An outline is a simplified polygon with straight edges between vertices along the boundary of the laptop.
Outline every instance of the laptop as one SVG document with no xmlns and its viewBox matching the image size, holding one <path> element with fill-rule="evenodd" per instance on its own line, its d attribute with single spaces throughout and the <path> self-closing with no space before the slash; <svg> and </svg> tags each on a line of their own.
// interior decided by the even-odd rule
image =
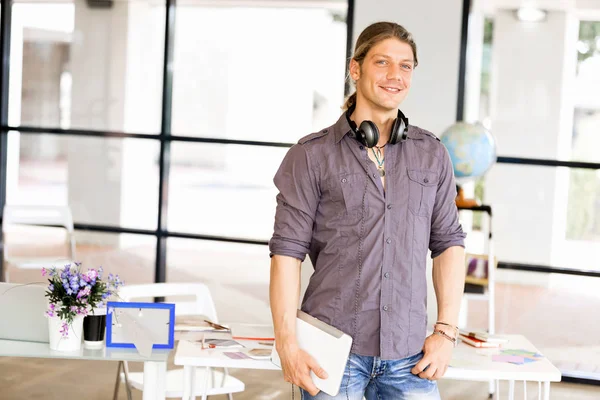
<svg viewBox="0 0 600 400">
<path fill-rule="evenodd" d="M 0 282 L 0 310 L 2 310 L 2 323 L 0 323 L 0 339 L 40 342 L 49 342 L 49 335 L 48 322 L 45 316 L 45 312 L 48 306 L 48 301 L 45 296 L 46 286 L 9 283 L 4 283 Z"/>
</svg>

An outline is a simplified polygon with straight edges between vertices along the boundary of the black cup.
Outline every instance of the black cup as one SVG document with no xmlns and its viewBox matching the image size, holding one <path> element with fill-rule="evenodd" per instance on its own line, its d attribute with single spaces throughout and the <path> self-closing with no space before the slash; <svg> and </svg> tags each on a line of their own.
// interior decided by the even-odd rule
<svg viewBox="0 0 600 400">
<path fill-rule="evenodd" d="M 85 317 L 83 323 L 83 327 L 84 343 L 86 347 L 91 348 L 102 348 L 105 334 L 106 320 L 106 314 L 104 313 L 100 315 L 91 314 Z"/>
</svg>

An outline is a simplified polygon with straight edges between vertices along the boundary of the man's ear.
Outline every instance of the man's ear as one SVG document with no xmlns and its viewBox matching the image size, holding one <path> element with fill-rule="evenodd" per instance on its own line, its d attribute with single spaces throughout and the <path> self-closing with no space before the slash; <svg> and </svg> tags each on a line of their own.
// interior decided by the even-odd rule
<svg viewBox="0 0 600 400">
<path fill-rule="evenodd" d="M 351 59 L 349 68 L 350 74 L 350 78 L 355 81 L 357 81 L 360 77 L 360 66 L 358 62 L 354 59 Z"/>
</svg>

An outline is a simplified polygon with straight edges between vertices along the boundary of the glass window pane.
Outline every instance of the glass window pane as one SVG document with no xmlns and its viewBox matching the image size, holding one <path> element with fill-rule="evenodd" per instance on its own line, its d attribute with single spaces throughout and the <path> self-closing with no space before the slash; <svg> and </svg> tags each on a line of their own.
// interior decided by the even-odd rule
<svg viewBox="0 0 600 400">
<path fill-rule="evenodd" d="M 226 322 L 241 322 L 272 325 L 269 301 L 270 260 L 268 245 L 253 245 L 202 240 L 169 238 L 167 242 L 167 282 L 203 282 L 208 286 L 216 306 L 219 321 Z M 302 268 L 301 297 L 308 284 L 308 280 L 314 269 L 307 257 Z"/>
<path fill-rule="evenodd" d="M 485 203 L 492 205 L 493 215 L 492 225 L 496 251 L 499 261 L 534 264 L 558 267 L 600 271 L 600 260 L 597 256 L 600 243 L 600 175 L 598 171 L 591 170 L 500 164 L 496 164 L 485 177 Z M 468 240 L 474 240 L 478 233 L 474 233 Z M 479 243 L 483 243 L 482 237 Z"/>
<path fill-rule="evenodd" d="M 42 127 L 122 131 L 137 133 L 155 133 L 160 132 L 164 49 L 165 2 L 134 0 L 102 2 L 81 0 L 60 2 L 41 1 L 14 3 L 12 13 L 9 124 Z M 101 3 L 110 5 L 102 8 Z"/>
<path fill-rule="evenodd" d="M 338 118 L 343 101 L 346 48 L 346 2 L 323 2 L 322 6 L 304 5 L 299 1 L 288 7 L 249 6 L 229 7 L 209 7 L 191 1 L 178 6 L 174 55 L 173 106 L 172 132 L 177 135 L 243 139 L 280 142 L 295 142 L 301 137 L 331 124 Z"/>
<path fill-rule="evenodd" d="M 273 232 L 276 189 L 273 183 L 273 178 L 288 148 L 173 142 L 171 150 L 171 167 L 170 171 L 168 227 L 169 231 L 265 240 L 269 240 Z"/>
<path fill-rule="evenodd" d="M 103 225 L 156 230 L 158 202 L 158 165 L 159 141 L 155 140 L 126 138 L 79 137 L 45 134 L 22 134 L 14 131 L 9 133 L 9 154 L 7 174 L 7 204 L 54 205 L 69 205 L 75 222 Z"/>
<path fill-rule="evenodd" d="M 75 230 L 75 260 L 82 263 L 82 269 L 103 267 L 105 278 L 110 273 L 117 274 L 127 284 L 150 283 L 154 281 L 156 241 L 154 236 L 94 232 Z M 62 259 L 69 255 L 67 244 L 68 238 L 63 229 L 31 226 L 13 226 L 8 230 L 5 244 L 10 248 L 9 259 L 5 261 L 4 267 L 8 273 L 10 282 L 28 283 L 35 282 L 45 282 L 39 268 L 17 268 L 10 260 L 15 257 L 22 259 L 34 258 L 56 259 L 62 266 Z"/>
</svg>

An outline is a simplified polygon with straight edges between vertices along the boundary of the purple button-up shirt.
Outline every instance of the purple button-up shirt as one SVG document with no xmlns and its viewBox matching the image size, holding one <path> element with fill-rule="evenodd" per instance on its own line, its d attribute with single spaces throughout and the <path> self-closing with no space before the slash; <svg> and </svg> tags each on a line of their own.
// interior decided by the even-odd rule
<svg viewBox="0 0 600 400">
<path fill-rule="evenodd" d="M 455 203 L 456 191 L 451 161 L 445 147 L 430 133 L 415 126 L 409 126 L 407 141 L 385 147 L 385 191 L 375 165 L 368 157 L 367 149 L 352 136 L 347 117 L 343 114 L 333 126 L 303 138 L 289 150 L 274 178 L 274 183 L 279 190 L 273 236 L 270 242 L 270 255 L 284 255 L 303 260 L 308 253 L 315 269 L 303 299 L 302 310 L 352 336 L 354 353 L 367 356 L 379 356 L 383 359 L 400 359 L 419 353 L 425 340 L 427 319 L 426 308 L 427 283 L 426 278 L 426 260 L 428 247 L 433 259 L 452 246 L 464 246 L 464 237 Z"/>
</svg>

